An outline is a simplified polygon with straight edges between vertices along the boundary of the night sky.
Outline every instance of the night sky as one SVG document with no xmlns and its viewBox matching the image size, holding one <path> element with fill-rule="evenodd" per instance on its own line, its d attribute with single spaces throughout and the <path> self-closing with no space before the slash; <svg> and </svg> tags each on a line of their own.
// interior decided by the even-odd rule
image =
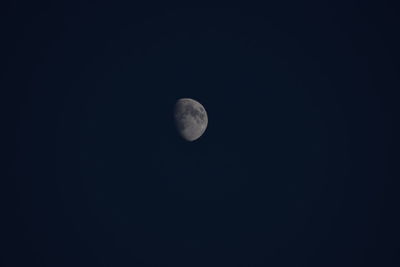
<svg viewBox="0 0 400 267">
<path fill-rule="evenodd" d="M 142 8 L 131 3 L 117 4 L 112 1 L 78 2 L 9 1 L 0 10 L 2 50 L 0 85 L 2 108 L 2 162 L 1 195 L 0 266 L 16 266 L 195 266 L 399 266 L 399 219 L 396 135 L 399 120 L 396 115 L 400 83 L 398 53 L 398 10 L 386 1 L 287 1 L 256 8 L 205 9 Z M 200 139 L 190 143 L 180 137 L 174 126 L 173 109 L 176 100 L 185 97 L 196 99 L 206 107 L 209 121 L 207 130 Z"/>
</svg>

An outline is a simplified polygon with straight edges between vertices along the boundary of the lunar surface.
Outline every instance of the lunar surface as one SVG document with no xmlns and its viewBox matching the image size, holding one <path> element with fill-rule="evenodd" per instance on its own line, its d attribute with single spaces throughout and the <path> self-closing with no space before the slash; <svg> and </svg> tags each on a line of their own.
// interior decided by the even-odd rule
<svg viewBox="0 0 400 267">
<path fill-rule="evenodd" d="M 175 125 L 179 133 L 185 140 L 189 141 L 193 141 L 197 139 L 202 136 L 205 131 L 207 127 L 208 121 L 208 117 L 205 108 L 198 102 L 192 99 L 188 98 L 181 98 L 176 102 L 174 112 Z"/>
</svg>

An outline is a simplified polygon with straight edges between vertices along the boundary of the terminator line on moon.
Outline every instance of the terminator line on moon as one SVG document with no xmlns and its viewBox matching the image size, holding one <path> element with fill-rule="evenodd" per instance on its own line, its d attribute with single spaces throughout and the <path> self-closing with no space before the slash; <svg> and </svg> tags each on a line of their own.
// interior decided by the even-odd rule
<svg viewBox="0 0 400 267">
<path fill-rule="evenodd" d="M 192 99 L 188 98 L 182 98 L 176 101 L 174 112 L 175 125 L 181 137 L 188 141 L 193 141 L 201 137 L 205 131 L 207 127 L 208 123 L 208 117 L 205 108 L 198 102 Z"/>
</svg>

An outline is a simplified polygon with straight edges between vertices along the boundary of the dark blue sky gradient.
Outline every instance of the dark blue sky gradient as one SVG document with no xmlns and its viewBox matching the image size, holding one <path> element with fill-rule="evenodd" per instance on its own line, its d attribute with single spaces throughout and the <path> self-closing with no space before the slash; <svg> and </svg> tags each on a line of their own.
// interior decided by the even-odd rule
<svg viewBox="0 0 400 267">
<path fill-rule="evenodd" d="M 398 200 L 394 143 L 398 126 L 396 92 L 399 88 L 396 8 L 388 3 L 323 1 L 302 3 L 298 1 L 267 5 L 256 9 L 148 9 L 102 1 L 91 4 L 83 0 L 77 5 L 68 2 L 57 1 L 53 3 L 7 3 L 0 22 L 4 25 L 5 55 L 1 75 L 4 105 L 5 163 L 3 226 L 1 261 L 6 266 L 398 266 Z M 175 101 L 183 96 L 193 98 L 204 104 L 209 116 L 209 128 L 199 140 L 192 143 L 183 141 L 174 129 L 172 112 Z"/>
</svg>

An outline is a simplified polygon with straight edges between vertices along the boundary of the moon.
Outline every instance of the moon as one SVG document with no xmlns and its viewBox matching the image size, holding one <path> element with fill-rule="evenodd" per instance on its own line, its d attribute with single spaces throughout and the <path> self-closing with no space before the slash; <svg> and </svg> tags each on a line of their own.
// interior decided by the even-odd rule
<svg viewBox="0 0 400 267">
<path fill-rule="evenodd" d="M 201 137 L 205 131 L 207 127 L 208 123 L 208 118 L 207 113 L 204 106 L 195 100 L 188 98 L 182 98 L 176 101 L 174 112 L 174 118 L 176 127 L 178 132 L 182 138 L 188 141 L 193 141 Z"/>
</svg>

